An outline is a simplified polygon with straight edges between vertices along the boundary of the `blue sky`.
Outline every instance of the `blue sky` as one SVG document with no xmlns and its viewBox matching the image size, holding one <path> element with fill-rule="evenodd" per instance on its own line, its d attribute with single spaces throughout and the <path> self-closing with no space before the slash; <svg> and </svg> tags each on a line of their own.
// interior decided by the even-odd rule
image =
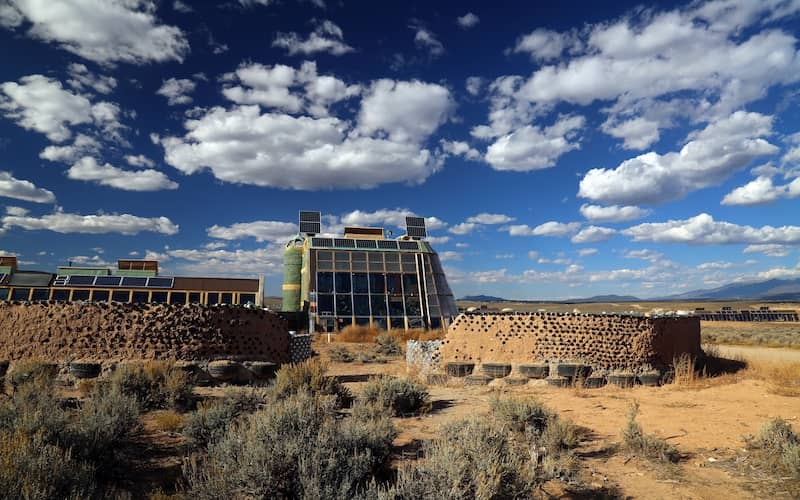
<svg viewBox="0 0 800 500">
<path fill-rule="evenodd" d="M 399 228 L 407 214 L 424 216 L 457 295 L 483 293 L 512 298 L 553 299 L 613 293 L 653 297 L 740 281 L 799 277 L 800 213 L 800 2 L 785 0 L 695 2 L 691 3 L 563 2 L 547 7 L 528 2 L 391 2 L 253 0 L 214 2 L 118 0 L 0 0 L 0 207 L 0 251 L 16 254 L 26 268 L 51 269 L 68 261 L 103 265 L 128 256 L 159 258 L 164 274 L 267 275 L 267 293 L 279 293 L 282 242 L 295 231 L 298 209 L 322 210 L 326 232 L 337 232 L 348 223 Z"/>
</svg>

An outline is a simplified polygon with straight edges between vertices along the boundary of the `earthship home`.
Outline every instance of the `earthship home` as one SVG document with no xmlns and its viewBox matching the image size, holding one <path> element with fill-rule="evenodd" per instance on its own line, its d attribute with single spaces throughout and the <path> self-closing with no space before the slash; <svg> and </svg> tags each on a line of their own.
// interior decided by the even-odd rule
<svg viewBox="0 0 800 500">
<path fill-rule="evenodd" d="M 198 304 L 248 304 L 263 305 L 264 276 L 255 279 L 163 276 L 158 273 L 158 262 L 154 260 L 140 260 L 122 259 L 118 261 L 117 268 L 112 270 L 106 267 L 78 266 L 58 266 L 56 273 L 19 270 L 15 256 L 0 256 L 0 300 L 21 301 L 45 301 L 49 300 L 63 302 L 79 301 L 137 303 Z"/>
<path fill-rule="evenodd" d="M 284 256 L 284 279 L 282 289 L 282 308 L 284 312 L 308 312 L 309 331 L 326 331 L 337 330 L 349 325 L 371 325 L 384 329 L 438 328 L 447 326 L 458 314 L 453 294 L 449 287 L 437 253 L 425 239 L 427 235 L 424 219 L 419 217 L 406 217 L 406 234 L 396 238 L 382 228 L 368 227 L 346 227 L 342 236 L 322 236 L 320 212 L 300 211 L 299 233 L 286 244 Z"/>
</svg>

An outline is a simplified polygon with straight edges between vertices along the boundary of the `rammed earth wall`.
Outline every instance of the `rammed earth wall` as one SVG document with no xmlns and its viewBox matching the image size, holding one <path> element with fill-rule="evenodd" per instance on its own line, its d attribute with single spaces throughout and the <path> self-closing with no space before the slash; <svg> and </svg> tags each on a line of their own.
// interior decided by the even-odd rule
<svg viewBox="0 0 800 500">
<path fill-rule="evenodd" d="M 290 341 L 286 321 L 269 311 L 231 306 L 224 306 L 94 303 L 24 303 L 0 302 L 0 359 L 17 359 L 34 357 L 49 361 L 66 361 L 74 359 L 96 360 L 100 362 L 133 359 L 163 359 L 196 360 L 221 359 L 258 360 L 285 363 L 290 361 Z"/>
<path fill-rule="evenodd" d="M 596 368 L 613 369 L 638 369 L 647 364 L 657 368 L 665 368 L 671 365 L 674 358 L 684 353 L 694 356 L 701 355 L 699 319 L 691 317 L 649 317 L 626 315 L 602 315 L 541 312 L 537 313 L 490 314 L 461 314 L 451 324 L 440 351 L 442 364 L 453 361 L 468 361 L 476 363 L 500 363 L 523 364 L 541 362 L 578 361 L 590 364 Z"/>
</svg>

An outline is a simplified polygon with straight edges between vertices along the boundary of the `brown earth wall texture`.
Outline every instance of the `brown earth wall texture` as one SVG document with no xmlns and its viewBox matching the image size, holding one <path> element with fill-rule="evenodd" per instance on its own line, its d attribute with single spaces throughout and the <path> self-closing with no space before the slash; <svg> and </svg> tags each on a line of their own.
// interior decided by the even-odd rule
<svg viewBox="0 0 800 500">
<path fill-rule="evenodd" d="M 227 306 L 213 307 L 197 305 L 66 303 L 21 303 L 1 302 L 0 307 L 0 359 L 13 360 L 34 357 L 49 361 L 92 360 L 101 362 L 134 359 L 159 359 L 202 360 L 217 359 L 260 360 L 281 363 L 289 362 L 289 337 L 287 324 L 283 319 L 268 311 Z"/>
<path fill-rule="evenodd" d="M 699 319 L 688 317 L 675 317 L 653 318 L 633 316 L 554 313 L 520 313 L 516 314 L 460 314 L 450 326 L 440 351 L 443 363 L 454 361 L 467 361 L 476 363 L 499 363 L 522 364 L 543 362 L 580 361 L 598 368 L 635 370 L 646 364 L 659 368 L 671 366 L 674 357 L 686 352 L 693 356 L 701 355 Z"/>
</svg>

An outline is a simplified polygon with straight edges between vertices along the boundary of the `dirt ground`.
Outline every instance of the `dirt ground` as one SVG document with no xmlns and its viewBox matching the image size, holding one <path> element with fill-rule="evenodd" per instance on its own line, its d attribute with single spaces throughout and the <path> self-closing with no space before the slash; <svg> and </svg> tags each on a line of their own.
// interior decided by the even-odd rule
<svg viewBox="0 0 800 500">
<path fill-rule="evenodd" d="M 772 418 L 782 417 L 800 429 L 800 399 L 770 394 L 766 382 L 745 376 L 725 377 L 705 388 L 693 389 L 672 386 L 623 389 L 608 386 L 600 389 L 558 389 L 536 381 L 520 387 L 509 387 L 500 379 L 484 387 L 467 387 L 457 381 L 451 381 L 445 386 L 429 386 L 434 408 L 429 414 L 419 417 L 395 419 L 401 432 L 396 442 L 401 459 L 416 459 L 420 441 L 435 437 L 442 423 L 469 416 L 488 414 L 488 399 L 493 394 L 510 394 L 538 399 L 564 417 L 587 429 L 587 436 L 577 451 L 582 463 L 581 476 L 584 482 L 596 490 L 602 488 L 617 489 L 627 498 L 661 499 L 665 498 L 730 499 L 762 497 L 791 498 L 792 494 L 778 481 L 753 474 L 742 475 L 741 464 L 745 456 L 743 436 L 757 433 L 762 425 Z M 640 405 L 639 421 L 647 433 L 655 433 L 678 447 L 683 457 L 676 467 L 656 466 L 617 450 L 629 406 L 635 399 Z M 378 374 L 405 375 L 406 367 L 403 358 L 394 358 L 386 364 L 330 363 L 329 373 L 340 377 L 355 393 L 370 376 Z M 322 341 L 313 346 L 325 359 L 330 345 Z M 371 349 L 370 345 L 340 344 L 354 352 Z M 552 495 L 575 497 L 564 491 L 547 491 Z"/>
</svg>

